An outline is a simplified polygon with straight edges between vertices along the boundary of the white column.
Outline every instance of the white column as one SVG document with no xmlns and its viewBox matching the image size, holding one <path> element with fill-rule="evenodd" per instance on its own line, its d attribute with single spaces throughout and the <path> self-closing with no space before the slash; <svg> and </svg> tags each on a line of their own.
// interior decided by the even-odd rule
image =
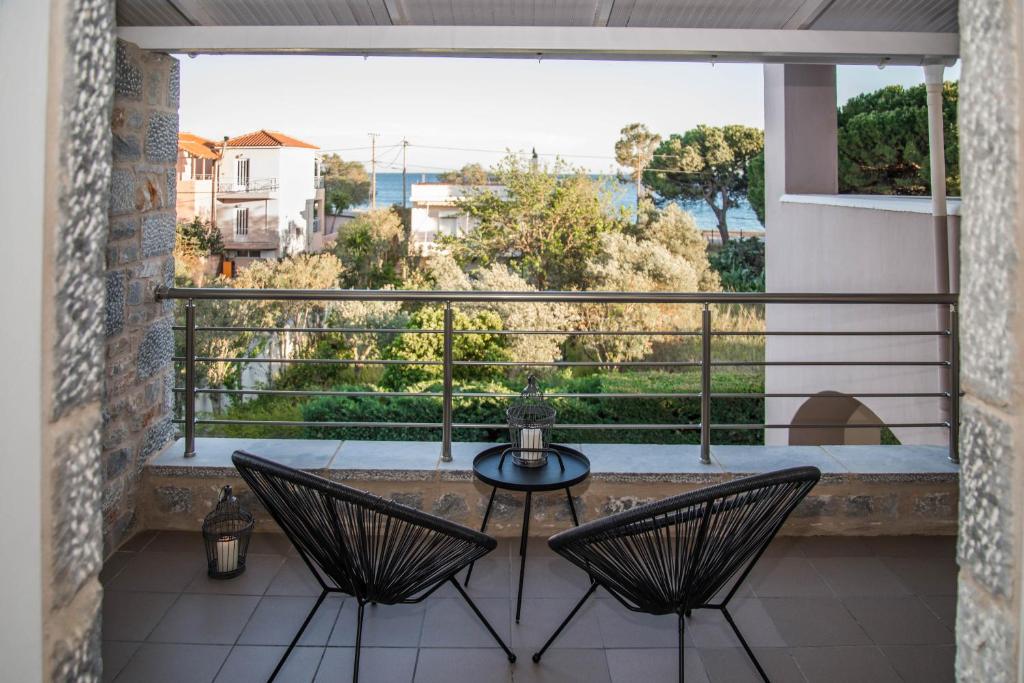
<svg viewBox="0 0 1024 683">
<path fill-rule="evenodd" d="M 927 100 L 929 135 L 930 165 L 930 179 L 933 217 L 935 232 L 936 266 L 936 287 L 939 292 L 951 292 L 950 261 L 951 253 L 947 214 L 945 153 L 942 97 L 944 68 L 943 64 L 930 64 L 924 66 Z"/>
</svg>

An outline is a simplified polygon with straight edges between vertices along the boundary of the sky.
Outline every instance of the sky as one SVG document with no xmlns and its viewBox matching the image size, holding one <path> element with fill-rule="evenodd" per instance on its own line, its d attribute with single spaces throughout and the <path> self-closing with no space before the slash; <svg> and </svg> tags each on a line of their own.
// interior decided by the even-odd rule
<svg viewBox="0 0 1024 683">
<path fill-rule="evenodd" d="M 262 128 L 282 131 L 353 160 L 370 162 L 369 133 L 377 133 L 378 171 L 401 170 L 401 139 L 409 140 L 408 161 L 410 172 L 437 172 L 476 162 L 488 167 L 501 158 L 505 149 L 528 152 L 534 148 L 547 161 L 559 155 L 572 164 L 598 173 L 616 170 L 613 147 L 622 126 L 638 121 L 665 137 L 703 123 L 717 125 L 734 123 L 763 127 L 762 66 L 754 64 L 716 64 L 445 58 L 201 55 L 181 58 L 181 88 L 180 129 L 217 140 Z M 891 84 L 912 85 L 924 82 L 920 67 L 843 66 L 837 70 L 837 101 Z M 947 70 L 947 80 L 959 78 L 959 65 Z"/>
</svg>

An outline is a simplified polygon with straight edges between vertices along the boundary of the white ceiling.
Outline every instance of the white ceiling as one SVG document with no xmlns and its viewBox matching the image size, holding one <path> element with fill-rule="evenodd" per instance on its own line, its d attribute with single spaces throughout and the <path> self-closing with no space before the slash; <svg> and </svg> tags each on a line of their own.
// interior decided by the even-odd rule
<svg viewBox="0 0 1024 683">
<path fill-rule="evenodd" d="M 803 29 L 945 33 L 957 33 L 957 0 L 117 0 L 118 26 L 378 26 L 399 25 L 432 26 L 583 26 L 738 29 Z"/>
</svg>

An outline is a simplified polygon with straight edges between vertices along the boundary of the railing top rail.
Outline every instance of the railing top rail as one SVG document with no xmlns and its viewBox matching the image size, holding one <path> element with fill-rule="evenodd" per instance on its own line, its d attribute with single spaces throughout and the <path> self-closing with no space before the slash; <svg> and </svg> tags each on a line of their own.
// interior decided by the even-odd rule
<svg viewBox="0 0 1024 683">
<path fill-rule="evenodd" d="M 532 292 L 395 290 L 354 290 L 338 289 L 316 290 L 283 289 L 187 288 L 161 287 L 156 290 L 156 299 L 315 301 L 379 301 L 477 303 L 501 302 L 624 303 L 762 304 L 956 304 L 957 294 L 921 293 L 797 293 L 727 292 L 608 292 L 586 291 L 542 291 Z"/>
</svg>

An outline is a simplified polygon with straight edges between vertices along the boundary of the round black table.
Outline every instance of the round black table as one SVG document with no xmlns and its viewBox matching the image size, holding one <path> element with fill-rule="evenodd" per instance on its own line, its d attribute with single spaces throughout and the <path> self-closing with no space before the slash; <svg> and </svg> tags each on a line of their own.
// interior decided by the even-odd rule
<svg viewBox="0 0 1024 683">
<path fill-rule="evenodd" d="M 581 451 L 551 443 L 546 466 L 534 468 L 517 466 L 513 462 L 509 444 L 503 444 L 485 449 L 474 458 L 473 466 L 474 474 L 480 481 L 493 487 L 480 529 L 485 532 L 494 501 L 497 489 L 526 492 L 520 546 L 521 557 L 516 610 L 516 623 L 520 621 L 521 605 L 532 498 L 534 492 L 565 490 L 574 525 L 579 526 L 579 521 L 569 488 L 582 482 L 590 475 L 590 461 Z M 470 564 L 464 584 L 468 585 L 473 568 Z"/>
</svg>

